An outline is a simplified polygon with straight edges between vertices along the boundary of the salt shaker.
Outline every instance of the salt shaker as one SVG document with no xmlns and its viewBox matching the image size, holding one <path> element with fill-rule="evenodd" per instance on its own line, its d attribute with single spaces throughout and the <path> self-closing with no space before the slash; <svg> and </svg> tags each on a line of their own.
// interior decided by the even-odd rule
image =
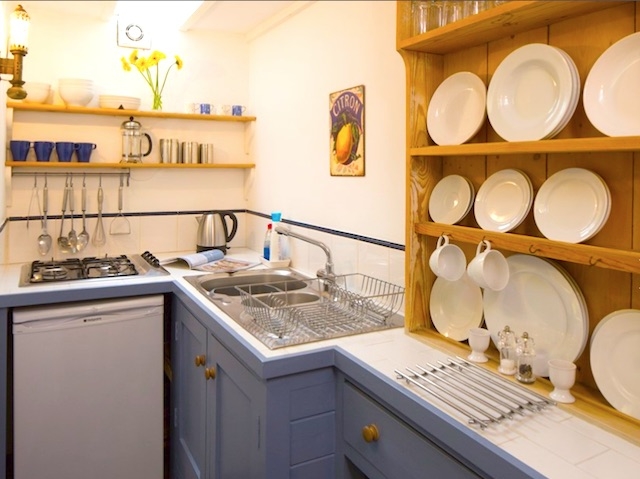
<svg viewBox="0 0 640 479">
<path fill-rule="evenodd" d="M 533 373 L 533 364 L 535 357 L 534 343 L 533 338 L 530 338 L 527 332 L 524 332 L 521 338 L 518 339 L 516 347 L 517 361 L 517 369 L 515 377 L 520 382 L 528 384 L 535 382 L 535 376 Z"/>
<path fill-rule="evenodd" d="M 506 375 L 514 375 L 516 372 L 516 336 L 507 324 L 504 329 L 498 333 L 498 347 L 500 354 L 500 363 L 498 369 L 499 372 Z"/>
</svg>

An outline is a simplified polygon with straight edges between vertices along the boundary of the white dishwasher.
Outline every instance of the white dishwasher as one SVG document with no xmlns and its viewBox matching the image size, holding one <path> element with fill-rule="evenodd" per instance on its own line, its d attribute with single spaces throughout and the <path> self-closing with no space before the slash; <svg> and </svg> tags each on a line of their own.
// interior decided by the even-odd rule
<svg viewBox="0 0 640 479">
<path fill-rule="evenodd" d="M 158 295 L 112 300 L 105 300 L 40 307 L 16 308 L 13 313 L 14 473 L 16 479 L 160 479 L 163 474 L 163 296 Z"/>
</svg>

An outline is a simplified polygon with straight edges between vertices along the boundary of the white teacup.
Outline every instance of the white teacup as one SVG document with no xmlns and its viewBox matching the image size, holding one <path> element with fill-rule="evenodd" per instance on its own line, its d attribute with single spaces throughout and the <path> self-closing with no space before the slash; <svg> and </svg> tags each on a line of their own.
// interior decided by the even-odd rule
<svg viewBox="0 0 640 479">
<path fill-rule="evenodd" d="M 509 280 L 509 268 L 507 260 L 501 252 L 492 249 L 490 242 L 486 240 L 482 240 L 478 245 L 476 251 L 476 255 L 468 265 L 467 270 L 469 277 L 482 288 L 499 291 L 505 288 Z"/>
<path fill-rule="evenodd" d="M 443 235 L 438 238 L 435 250 L 431 254 L 429 261 L 430 269 L 438 276 L 449 281 L 456 281 L 462 278 L 466 267 L 466 258 L 461 248 L 454 244 L 450 244 L 448 235 Z"/>
<path fill-rule="evenodd" d="M 571 403 L 575 402 L 575 398 L 570 392 L 571 387 L 574 385 L 576 377 L 576 365 L 570 361 L 559 359 L 552 359 L 548 361 L 549 371 L 549 378 L 555 389 L 550 394 L 550 398 L 558 402 L 565 403 Z"/>
</svg>

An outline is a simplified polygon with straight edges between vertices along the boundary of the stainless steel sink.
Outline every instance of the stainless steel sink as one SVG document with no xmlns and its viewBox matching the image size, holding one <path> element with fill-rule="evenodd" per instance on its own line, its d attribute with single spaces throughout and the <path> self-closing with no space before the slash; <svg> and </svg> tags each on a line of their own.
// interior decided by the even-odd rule
<svg viewBox="0 0 640 479">
<path fill-rule="evenodd" d="M 405 289 L 361 275 L 350 275 L 338 276 L 333 279 L 308 278 L 290 269 L 270 269 L 255 271 L 243 271 L 231 274 L 206 274 L 184 278 L 195 288 L 242 327 L 271 349 L 303 343 L 403 326 L 402 318 L 394 314 L 402 301 Z M 348 283 L 362 278 L 367 281 L 366 288 L 367 292 L 376 291 L 376 295 L 361 295 L 360 291 L 352 292 Z"/>
</svg>

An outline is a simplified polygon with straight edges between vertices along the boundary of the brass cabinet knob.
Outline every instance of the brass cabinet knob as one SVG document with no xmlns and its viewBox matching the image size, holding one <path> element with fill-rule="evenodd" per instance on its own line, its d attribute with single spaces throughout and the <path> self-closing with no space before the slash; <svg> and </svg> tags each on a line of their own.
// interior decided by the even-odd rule
<svg viewBox="0 0 640 479">
<path fill-rule="evenodd" d="M 216 375 L 216 371 L 214 367 L 209 367 L 211 368 L 205 368 L 205 377 L 207 380 L 211 379 L 215 379 Z"/>
<path fill-rule="evenodd" d="M 363 427 L 362 431 L 362 435 L 366 443 L 376 442 L 379 439 L 380 435 L 378 428 L 375 424 L 370 424 Z"/>
<path fill-rule="evenodd" d="M 206 356 L 204 355 L 197 355 L 195 358 L 195 366 L 197 367 L 204 366 L 206 361 Z"/>
</svg>

